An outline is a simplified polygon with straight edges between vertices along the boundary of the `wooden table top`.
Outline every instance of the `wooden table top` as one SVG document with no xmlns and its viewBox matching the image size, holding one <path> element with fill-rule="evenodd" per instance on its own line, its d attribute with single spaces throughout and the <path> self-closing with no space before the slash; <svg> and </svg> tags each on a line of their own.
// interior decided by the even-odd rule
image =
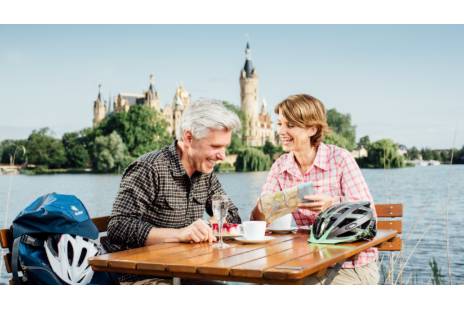
<svg viewBox="0 0 464 310">
<path fill-rule="evenodd" d="M 379 230 L 374 240 L 345 244 L 332 245 L 312 244 L 308 243 L 308 234 L 303 232 L 284 235 L 273 234 L 274 239 L 265 244 L 243 244 L 236 241 L 225 241 L 232 247 L 225 249 L 215 249 L 206 243 L 193 244 L 185 243 L 165 243 L 128 250 L 97 256 L 89 260 L 90 264 L 95 271 L 105 271 L 158 276 L 166 276 L 195 279 L 232 281 L 256 283 L 283 284 L 301 284 L 305 278 L 356 255 L 366 249 L 378 245 L 395 237 L 398 232 L 391 230 Z"/>
</svg>

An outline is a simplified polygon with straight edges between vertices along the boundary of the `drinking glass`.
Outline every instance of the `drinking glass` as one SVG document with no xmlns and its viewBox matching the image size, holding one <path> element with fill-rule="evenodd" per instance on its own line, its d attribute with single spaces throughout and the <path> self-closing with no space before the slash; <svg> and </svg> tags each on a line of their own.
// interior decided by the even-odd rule
<svg viewBox="0 0 464 310">
<path fill-rule="evenodd" d="M 227 195 L 217 194 L 212 197 L 212 203 L 213 215 L 218 222 L 219 242 L 213 245 L 214 248 L 221 249 L 225 249 L 231 246 L 226 244 L 223 242 L 223 225 L 227 216 L 229 207 L 228 199 Z"/>
</svg>

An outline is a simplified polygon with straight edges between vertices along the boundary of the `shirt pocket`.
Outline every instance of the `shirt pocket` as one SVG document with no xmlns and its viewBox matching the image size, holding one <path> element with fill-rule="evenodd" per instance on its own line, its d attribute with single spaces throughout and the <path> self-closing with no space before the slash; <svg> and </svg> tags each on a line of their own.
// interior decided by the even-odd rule
<svg viewBox="0 0 464 310">
<path fill-rule="evenodd" d="M 207 192 L 197 192 L 192 195 L 192 199 L 191 199 L 189 207 L 190 215 L 192 220 L 195 220 L 199 218 L 202 218 L 205 211 L 210 215 L 212 215 L 211 203 L 212 202 L 208 201 L 208 196 Z"/>
</svg>

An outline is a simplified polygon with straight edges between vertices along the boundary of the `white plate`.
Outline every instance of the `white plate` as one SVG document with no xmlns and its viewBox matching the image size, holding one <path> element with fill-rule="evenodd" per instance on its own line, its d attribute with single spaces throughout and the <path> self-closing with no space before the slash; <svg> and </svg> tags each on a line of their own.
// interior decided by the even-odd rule
<svg viewBox="0 0 464 310">
<path fill-rule="evenodd" d="M 268 242 L 274 239 L 275 238 L 270 236 L 266 236 L 262 239 L 256 240 L 245 239 L 247 238 L 241 237 L 237 237 L 234 239 L 242 243 L 247 243 L 251 244 L 264 243 Z"/>
<path fill-rule="evenodd" d="M 267 230 L 273 233 L 281 234 L 290 233 L 295 231 L 298 230 L 298 227 L 292 227 L 288 229 L 276 229 L 268 228 Z"/>
<path fill-rule="evenodd" d="M 242 236 L 242 234 L 235 234 L 223 233 L 222 236 L 227 239 L 234 238 Z M 214 233 L 214 236 L 217 238 L 221 237 L 220 236 L 220 234 L 218 233 Z"/>
</svg>

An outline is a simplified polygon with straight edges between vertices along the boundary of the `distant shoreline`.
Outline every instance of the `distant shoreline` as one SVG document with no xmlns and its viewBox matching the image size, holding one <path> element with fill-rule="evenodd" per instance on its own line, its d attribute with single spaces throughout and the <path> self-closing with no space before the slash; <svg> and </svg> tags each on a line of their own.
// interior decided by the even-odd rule
<svg viewBox="0 0 464 310">
<path fill-rule="evenodd" d="M 84 174 L 107 175 L 120 175 L 123 171 L 119 172 L 99 172 L 95 170 L 88 168 L 56 168 L 58 169 L 40 168 L 31 169 L 27 168 L 15 168 L 17 167 L 6 168 L 6 166 L 0 166 L 0 176 L 15 175 L 25 175 L 29 176 L 40 175 L 68 174 Z M 426 166 L 408 166 L 400 168 L 391 168 L 387 170 L 393 169 L 416 168 L 435 167 L 434 165 Z M 216 171 L 216 173 L 224 174 L 239 173 L 244 173 L 230 170 L 225 170 L 223 171 Z M 377 170 L 384 170 L 384 168 L 372 168 L 364 167 L 360 169 Z M 440 165 L 447 166 L 451 166 L 450 164 L 443 163 Z M 453 164 L 452 166 L 462 166 L 462 164 Z M 261 172 L 259 171 L 247 171 L 250 172 Z"/>
</svg>

